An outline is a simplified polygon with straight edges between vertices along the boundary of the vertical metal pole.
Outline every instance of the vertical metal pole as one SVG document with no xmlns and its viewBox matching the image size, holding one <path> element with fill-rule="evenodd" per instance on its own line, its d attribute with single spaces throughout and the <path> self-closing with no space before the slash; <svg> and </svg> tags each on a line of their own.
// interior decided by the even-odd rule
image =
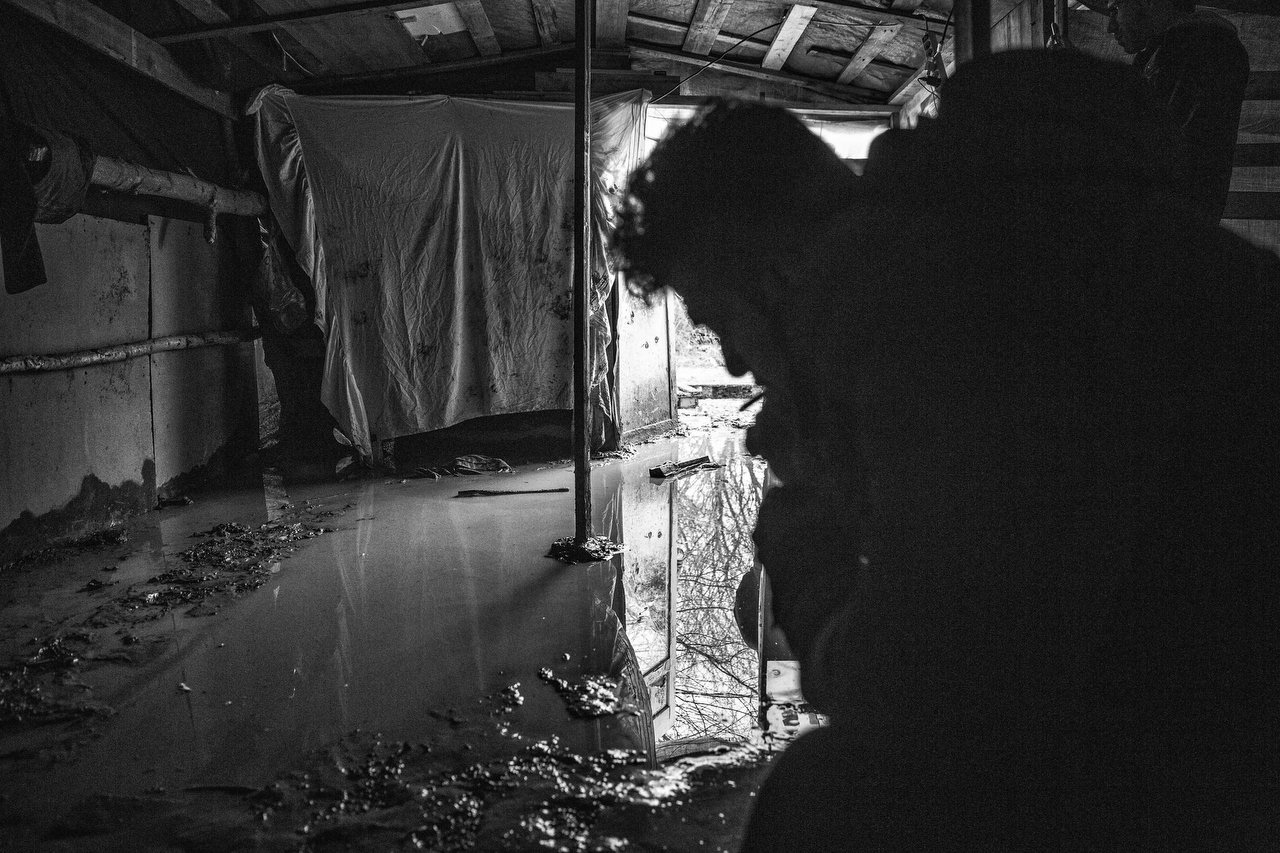
<svg viewBox="0 0 1280 853">
<path fill-rule="evenodd" d="M 956 34 L 955 48 L 957 65 L 991 54 L 991 9 L 990 0 L 955 0 L 954 7 Z"/>
<path fill-rule="evenodd" d="M 591 111 L 590 104 L 591 42 L 593 31 L 593 0 L 576 0 L 575 156 L 575 234 L 574 297 L 573 304 L 574 334 L 574 394 L 573 447 L 575 466 L 575 541 L 580 544 L 591 538 L 590 427 L 590 398 L 591 355 L 589 336 L 589 290 L 591 279 Z"/>
</svg>

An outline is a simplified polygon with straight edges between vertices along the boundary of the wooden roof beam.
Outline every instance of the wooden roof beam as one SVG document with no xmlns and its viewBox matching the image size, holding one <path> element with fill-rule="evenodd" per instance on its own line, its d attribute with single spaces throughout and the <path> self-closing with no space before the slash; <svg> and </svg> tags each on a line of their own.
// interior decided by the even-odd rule
<svg viewBox="0 0 1280 853">
<path fill-rule="evenodd" d="M 300 82 L 293 86 L 294 91 L 304 94 L 322 92 L 336 87 L 417 79 L 452 72 L 473 70 L 568 53 L 574 51 L 574 44 L 570 42 L 552 46 L 506 51 L 498 55 L 474 57 L 466 59 L 439 62 L 428 65 L 396 68 L 388 70 L 329 76 Z"/>
<path fill-rule="evenodd" d="M 473 40 L 481 56 L 494 56 L 501 53 L 501 48 L 498 43 L 490 21 L 482 5 L 480 0 L 454 0 L 455 5 Z"/>
<path fill-rule="evenodd" d="M 657 42 L 661 44 L 664 36 L 677 36 L 687 32 L 686 25 L 675 22 L 631 13 L 628 17 L 629 33 L 635 40 L 642 42 Z M 767 52 L 770 43 L 752 38 L 742 41 L 736 35 L 721 32 L 716 35 L 711 48 L 717 52 L 733 48 L 729 56 L 741 60 L 761 60 Z M 809 54 L 846 63 L 851 59 L 849 52 L 832 50 L 817 46 L 811 46 L 807 50 Z M 909 69 L 882 59 L 872 57 L 871 62 L 884 67 L 890 67 L 900 71 Z"/>
<path fill-rule="evenodd" d="M 842 85 L 850 84 L 882 51 L 886 45 L 894 39 L 902 28 L 903 24 L 881 24 L 873 27 L 868 36 L 857 49 L 837 78 L 836 82 Z"/>
<path fill-rule="evenodd" d="M 177 64 L 164 48 L 118 19 L 84 0 L 0 0 L 0 4 L 15 8 L 60 31 L 67 36 L 125 65 L 193 102 L 225 117 L 238 118 L 230 96 L 202 85 Z"/>
<path fill-rule="evenodd" d="M 595 0 L 594 24 L 595 28 L 595 46 L 603 48 L 623 48 L 626 42 L 626 22 L 630 4 L 629 0 Z"/>
<path fill-rule="evenodd" d="M 545 47 L 553 46 L 561 42 L 555 8 L 551 0 L 531 0 L 534 21 L 538 33 L 540 44 Z"/>
<path fill-rule="evenodd" d="M 709 53 L 733 5 L 733 0 L 697 0 L 695 10 L 689 25 L 682 47 L 685 52 L 705 55 Z"/>
<path fill-rule="evenodd" d="M 235 49 L 239 51 L 263 69 L 278 78 L 281 74 L 281 66 L 280 57 L 261 45 L 249 39 L 235 39 L 231 43 Z M 173 1 L 202 23 L 215 25 L 229 22 L 232 18 L 211 0 L 175 0 Z"/>
<path fill-rule="evenodd" d="M 816 7 L 803 5 L 792 5 L 789 10 L 782 24 L 776 33 L 761 66 L 770 70 L 781 70 L 813 17 L 818 11 Z"/>
<path fill-rule="evenodd" d="M 854 104 L 880 102 L 883 93 L 857 87 L 840 85 L 788 73 L 721 59 L 712 68 L 725 73 L 773 82 L 794 85 Z M 630 49 L 634 55 L 701 67 L 707 65 L 707 57 L 662 47 L 633 44 Z"/>
<path fill-rule="evenodd" d="M 288 24 L 311 23 L 357 15 L 392 13 L 403 10 L 441 4 L 452 0 L 366 0 L 360 2 L 298 10 L 274 15 L 270 14 L 249 20 L 241 19 L 204 27 L 156 34 L 152 37 L 158 44 L 169 44 L 246 34 L 276 29 Z"/>
</svg>

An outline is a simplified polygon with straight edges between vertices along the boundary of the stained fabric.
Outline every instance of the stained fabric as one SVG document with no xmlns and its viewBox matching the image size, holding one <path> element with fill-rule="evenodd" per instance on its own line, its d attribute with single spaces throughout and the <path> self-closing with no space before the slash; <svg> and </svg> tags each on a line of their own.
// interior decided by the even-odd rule
<svg viewBox="0 0 1280 853">
<path fill-rule="evenodd" d="M 33 138 L 43 149 L 45 157 L 38 165 L 38 174 L 31 174 L 36 204 L 35 221 L 53 224 L 65 222 L 83 208 L 93 172 L 93 154 L 68 136 L 49 130 L 31 130 Z"/>
<path fill-rule="evenodd" d="M 373 441 L 443 428 L 479 416 L 568 408 L 572 406 L 573 106 L 444 97 L 303 97 L 280 87 L 267 87 L 248 108 L 257 115 L 257 153 L 274 213 L 316 290 L 315 322 L 326 332 L 326 358 L 322 398 L 352 442 L 368 454 Z M 591 300 L 595 445 L 608 446 L 617 436 L 616 400 L 609 381 L 611 325 L 607 309 L 614 277 L 600 243 L 611 227 L 612 196 L 639 158 L 647 93 L 635 92 L 596 100 L 593 113 L 595 191 Z"/>
</svg>

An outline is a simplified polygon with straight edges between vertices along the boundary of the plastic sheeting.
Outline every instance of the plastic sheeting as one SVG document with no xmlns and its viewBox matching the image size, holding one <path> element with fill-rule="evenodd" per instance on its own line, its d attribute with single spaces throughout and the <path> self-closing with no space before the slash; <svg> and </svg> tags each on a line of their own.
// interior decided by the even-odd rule
<svg viewBox="0 0 1280 853">
<path fill-rule="evenodd" d="M 352 442 L 369 454 L 372 441 L 442 428 L 478 416 L 572 407 L 573 158 L 577 140 L 573 130 L 573 105 L 431 97 L 304 97 L 275 85 L 262 91 L 248 109 L 257 115 L 257 154 L 275 215 L 316 289 L 316 322 L 325 333 L 327 350 L 322 398 Z M 592 319 L 594 444 L 607 447 L 617 439 L 616 401 L 610 385 L 608 304 L 614 278 L 601 243 L 611 228 L 612 197 L 640 159 L 647 93 L 640 91 L 598 99 L 593 104 L 594 169 Z"/>
</svg>

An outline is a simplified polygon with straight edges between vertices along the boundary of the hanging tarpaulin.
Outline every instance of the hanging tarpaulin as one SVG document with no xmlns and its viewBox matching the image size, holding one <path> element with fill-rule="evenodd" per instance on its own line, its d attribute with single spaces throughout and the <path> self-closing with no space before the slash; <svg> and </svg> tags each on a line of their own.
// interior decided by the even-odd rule
<svg viewBox="0 0 1280 853">
<path fill-rule="evenodd" d="M 372 441 L 442 428 L 474 417 L 572 407 L 573 105 L 443 97 L 305 97 L 271 86 L 255 98 L 259 158 L 274 214 L 316 288 L 316 319 L 328 339 L 322 397 L 344 431 L 368 454 Z M 615 189 L 640 158 L 647 92 L 602 97 L 593 104 L 596 199 L 594 207 L 597 268 L 592 293 L 593 402 L 598 446 L 616 440 L 616 408 L 606 353 L 611 335 L 607 305 L 614 278 L 598 242 L 608 233 Z"/>
</svg>

